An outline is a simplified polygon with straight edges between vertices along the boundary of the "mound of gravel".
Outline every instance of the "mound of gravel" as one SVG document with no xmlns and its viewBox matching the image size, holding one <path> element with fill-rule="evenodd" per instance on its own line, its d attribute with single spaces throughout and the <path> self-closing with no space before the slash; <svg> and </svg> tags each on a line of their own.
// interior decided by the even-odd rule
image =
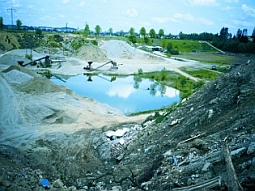
<svg viewBox="0 0 255 191">
<path fill-rule="evenodd" d="M 12 50 L 4 54 L 14 55 L 21 56 L 21 57 L 25 57 L 26 54 L 32 54 L 34 60 L 35 59 L 40 58 L 46 55 L 40 54 L 38 53 L 32 50 L 32 51 L 28 49 L 27 50 L 25 49 L 14 49 L 16 50 Z"/>
<path fill-rule="evenodd" d="M 1 56 L 0 59 L 0 64 L 5 65 L 18 65 L 18 61 L 23 61 L 24 63 L 25 64 L 29 62 L 30 62 L 30 60 L 22 56 L 17 55 L 5 54 Z"/>
<path fill-rule="evenodd" d="M 106 52 L 107 56 L 107 57 L 112 58 L 121 58 L 119 57 L 126 58 L 132 58 L 136 53 L 136 49 L 127 43 L 128 42 L 117 40 L 112 40 L 108 41 L 104 44 L 99 47 Z"/>
<path fill-rule="evenodd" d="M 27 53 L 28 54 L 31 54 L 32 52 L 33 59 L 37 59 L 42 57 L 45 56 L 34 51 L 31 52 L 30 50 L 20 49 L 14 49 L 16 50 L 12 50 L 6 53 L 0 57 L 0 64 L 7 65 L 15 65 L 19 64 L 16 62 L 21 61 L 25 62 L 23 63 L 25 64 L 29 62 L 31 61 L 25 57 Z"/>
<path fill-rule="evenodd" d="M 6 73 L 3 73 L 4 76 L 9 83 L 19 84 L 21 85 L 26 83 L 32 79 L 34 78 L 34 77 L 28 74 L 22 72 L 18 70 L 12 70 Z"/>
<path fill-rule="evenodd" d="M 87 61 L 99 62 L 103 62 L 108 60 L 106 54 L 99 48 L 98 47 L 91 44 L 88 44 L 84 45 L 80 48 L 78 50 L 73 56 L 83 59 Z"/>
</svg>

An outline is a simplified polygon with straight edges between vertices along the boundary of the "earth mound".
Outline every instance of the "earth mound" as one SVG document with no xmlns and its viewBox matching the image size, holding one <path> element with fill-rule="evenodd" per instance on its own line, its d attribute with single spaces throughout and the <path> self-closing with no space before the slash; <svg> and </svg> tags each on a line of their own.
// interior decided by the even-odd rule
<svg viewBox="0 0 255 191">
<path fill-rule="evenodd" d="M 104 62 L 108 60 L 106 54 L 99 48 L 98 47 L 91 44 L 86 44 L 79 48 L 76 53 L 75 53 L 72 55 L 81 59 L 83 59 L 87 61 L 100 62 Z"/>
<path fill-rule="evenodd" d="M 22 49 L 14 49 L 16 50 L 12 50 L 8 52 L 7 52 L 0 57 L 0 61 L 1 65 L 17 65 L 18 63 L 18 61 L 23 61 L 24 63 L 25 64 L 30 62 L 32 60 L 27 59 L 26 56 L 28 54 L 32 54 L 33 59 L 36 60 L 34 59 L 42 58 L 44 55 L 38 53 L 34 51 Z"/>
<path fill-rule="evenodd" d="M 117 40 L 110 40 L 99 47 L 106 52 L 107 56 L 107 57 L 112 58 L 132 58 L 136 53 L 136 49 L 127 43 L 128 42 Z"/>
</svg>

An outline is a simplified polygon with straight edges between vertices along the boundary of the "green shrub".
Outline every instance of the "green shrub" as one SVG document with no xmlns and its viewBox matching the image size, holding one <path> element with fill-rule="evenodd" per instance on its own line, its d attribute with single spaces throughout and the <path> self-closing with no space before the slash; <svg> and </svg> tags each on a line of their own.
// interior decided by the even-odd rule
<svg viewBox="0 0 255 191">
<path fill-rule="evenodd" d="M 26 58 L 32 61 L 32 57 L 33 58 L 32 54 L 26 54 L 25 57 Z"/>
</svg>

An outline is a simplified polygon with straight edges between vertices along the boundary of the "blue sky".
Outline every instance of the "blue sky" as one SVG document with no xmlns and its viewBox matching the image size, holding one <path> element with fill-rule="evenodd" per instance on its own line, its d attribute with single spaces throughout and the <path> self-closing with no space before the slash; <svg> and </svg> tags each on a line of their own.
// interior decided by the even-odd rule
<svg viewBox="0 0 255 191">
<path fill-rule="evenodd" d="M 14 24 L 18 18 L 22 21 L 23 25 L 34 26 L 43 26 L 62 27 L 66 26 L 75 28 L 84 29 L 86 22 L 92 31 L 98 24 L 102 29 L 102 31 L 108 31 L 111 27 L 114 32 L 122 30 L 128 31 L 132 26 L 138 34 L 142 26 L 148 31 L 153 28 L 158 33 L 159 29 L 163 29 L 166 34 L 177 34 L 181 31 L 184 33 L 199 33 L 203 32 L 218 33 L 222 27 L 228 27 L 231 34 L 236 34 L 238 29 L 247 29 L 250 36 L 255 26 L 255 0 L 0 0 L 0 15 L 4 20 L 4 24 L 11 24 L 11 12 L 6 9 L 14 8 L 13 15 Z"/>
</svg>

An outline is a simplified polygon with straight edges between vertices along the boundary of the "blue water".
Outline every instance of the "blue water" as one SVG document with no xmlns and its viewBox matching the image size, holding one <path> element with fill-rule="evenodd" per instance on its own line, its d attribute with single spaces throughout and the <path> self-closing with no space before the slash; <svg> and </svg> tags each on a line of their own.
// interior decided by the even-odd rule
<svg viewBox="0 0 255 191">
<path fill-rule="evenodd" d="M 107 104 L 119 110 L 124 114 L 129 114 L 137 112 L 152 110 L 170 106 L 175 103 L 180 101 L 180 92 L 174 88 L 168 87 L 150 80 L 146 79 L 137 79 L 135 80 L 134 76 L 124 77 L 115 77 L 105 76 L 101 74 L 93 76 L 81 75 L 71 77 L 64 82 L 56 78 L 50 78 L 53 82 L 59 85 L 63 85 L 67 87 L 77 93 L 85 97 L 91 98 L 99 102 Z"/>
</svg>

